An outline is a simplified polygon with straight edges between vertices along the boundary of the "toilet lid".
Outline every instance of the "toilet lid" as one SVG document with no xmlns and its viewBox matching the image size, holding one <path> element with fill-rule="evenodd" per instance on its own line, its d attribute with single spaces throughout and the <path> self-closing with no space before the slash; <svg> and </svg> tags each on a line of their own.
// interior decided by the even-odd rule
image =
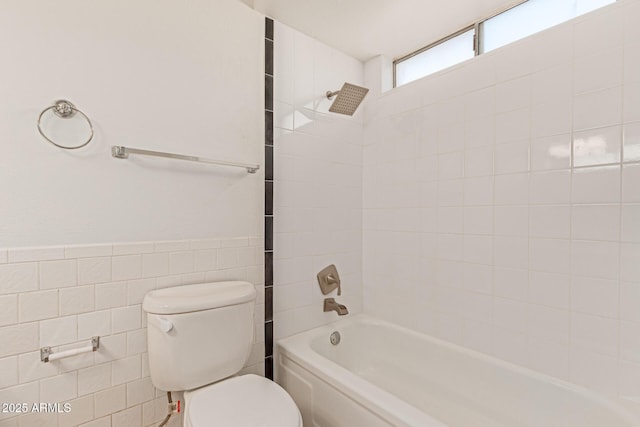
<svg viewBox="0 0 640 427">
<path fill-rule="evenodd" d="M 186 410 L 185 414 L 188 419 L 188 425 L 196 427 L 204 426 L 265 427 L 297 427 L 301 426 L 299 411 L 292 399 L 278 384 L 263 377 L 252 374 L 248 374 L 228 379 L 193 391 L 185 392 Z"/>
</svg>

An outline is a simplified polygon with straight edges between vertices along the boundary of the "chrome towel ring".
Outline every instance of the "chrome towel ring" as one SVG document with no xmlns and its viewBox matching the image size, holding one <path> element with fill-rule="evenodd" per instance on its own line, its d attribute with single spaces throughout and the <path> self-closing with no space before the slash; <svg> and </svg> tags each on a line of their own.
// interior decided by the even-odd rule
<svg viewBox="0 0 640 427">
<path fill-rule="evenodd" d="M 55 146 L 65 149 L 76 149 L 84 147 L 92 140 L 94 133 L 92 123 L 88 116 L 80 110 L 75 107 L 72 103 L 66 100 L 56 100 L 53 105 L 44 109 L 39 115 L 37 124 L 38 130 L 42 137 Z M 57 116 L 64 119 L 72 117 L 78 112 L 87 122 L 90 130 L 90 134 L 87 140 L 80 145 L 72 146 L 66 146 L 55 142 L 45 134 L 41 127 L 41 120 L 45 113 L 53 109 L 53 113 Z"/>
</svg>

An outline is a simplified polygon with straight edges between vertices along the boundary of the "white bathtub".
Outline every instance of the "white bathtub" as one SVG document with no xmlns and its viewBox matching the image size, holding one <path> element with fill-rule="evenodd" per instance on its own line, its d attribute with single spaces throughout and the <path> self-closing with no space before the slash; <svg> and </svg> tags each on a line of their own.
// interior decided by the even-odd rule
<svg viewBox="0 0 640 427">
<path fill-rule="evenodd" d="M 622 404 L 591 391 L 476 352 L 363 315 L 359 315 L 278 341 L 278 381 L 292 396 L 302 412 L 305 427 L 367 427 L 386 426 L 439 427 L 639 427 L 640 423 Z M 341 343 L 333 346 L 328 338 L 333 331 L 340 331 Z"/>
</svg>

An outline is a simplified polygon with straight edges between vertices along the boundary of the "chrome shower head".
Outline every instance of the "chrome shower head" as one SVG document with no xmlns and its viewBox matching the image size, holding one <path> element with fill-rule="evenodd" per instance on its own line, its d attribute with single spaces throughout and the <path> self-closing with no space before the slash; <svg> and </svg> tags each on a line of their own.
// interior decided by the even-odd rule
<svg viewBox="0 0 640 427">
<path fill-rule="evenodd" d="M 356 110 L 370 89 L 347 83 L 344 84 L 340 91 L 333 92 L 329 91 L 326 92 L 327 97 L 330 101 L 336 94 L 337 96 L 329 109 L 330 112 L 348 115 L 353 115 Z"/>
</svg>

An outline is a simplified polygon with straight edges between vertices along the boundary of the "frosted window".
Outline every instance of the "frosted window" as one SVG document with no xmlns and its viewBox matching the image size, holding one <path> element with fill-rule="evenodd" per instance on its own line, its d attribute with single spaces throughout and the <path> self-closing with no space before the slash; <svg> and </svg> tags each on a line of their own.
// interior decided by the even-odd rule
<svg viewBox="0 0 640 427">
<path fill-rule="evenodd" d="M 474 57 L 474 46 L 473 42 L 474 34 L 474 29 L 470 30 L 452 38 L 414 56 L 400 62 L 396 63 L 396 86 L 400 86 L 436 72 Z"/>
<path fill-rule="evenodd" d="M 530 0 L 488 20 L 482 22 L 481 33 L 482 37 L 481 44 L 482 52 L 488 52 L 525 37 L 548 28 L 569 20 L 575 17 L 615 2 L 615 0 Z"/>
</svg>

